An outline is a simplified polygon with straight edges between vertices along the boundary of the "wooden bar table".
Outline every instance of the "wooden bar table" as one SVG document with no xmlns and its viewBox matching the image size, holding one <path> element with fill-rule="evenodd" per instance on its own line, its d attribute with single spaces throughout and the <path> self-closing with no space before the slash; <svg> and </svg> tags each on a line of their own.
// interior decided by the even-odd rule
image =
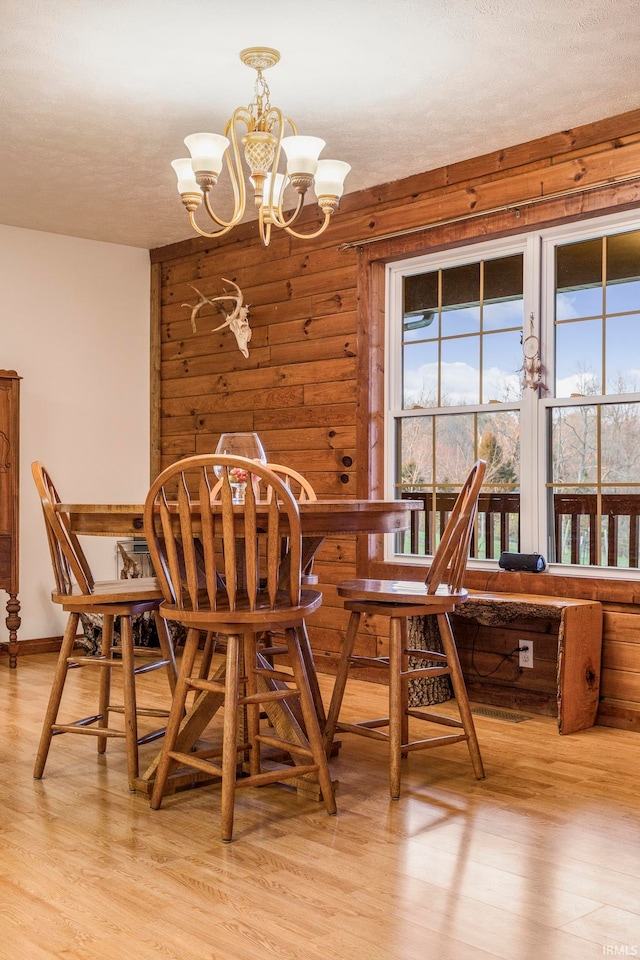
<svg viewBox="0 0 640 960">
<path fill-rule="evenodd" d="M 422 508 L 419 502 L 407 500 L 364 500 L 337 499 L 333 500 L 305 501 L 298 503 L 303 539 L 303 569 L 312 558 L 326 536 L 333 534 L 378 534 L 402 532 L 410 527 L 412 511 Z M 107 504 L 65 503 L 56 508 L 70 516 L 71 531 L 80 536 L 143 536 L 143 504 Z M 207 698 L 207 710 L 203 709 L 200 701 L 197 726 L 190 722 L 191 710 L 184 720 L 177 749 L 186 753 L 192 748 L 221 705 L 221 697 L 203 692 L 200 697 Z M 325 719 L 312 652 L 307 638 L 303 653 L 319 715 L 320 726 L 324 729 Z M 168 792 L 195 782 L 205 782 L 205 775 L 193 770 L 183 773 L 177 770 L 168 786 Z M 150 794 L 157 763 L 157 756 L 137 782 L 138 792 Z M 317 785 L 308 781 L 288 781 L 296 784 L 301 793 L 316 798 Z M 269 718 L 275 723 L 283 722 L 283 708 L 279 707 L 279 714 Z M 284 716 L 284 722 L 296 724 L 299 718 Z"/>
<path fill-rule="evenodd" d="M 357 533 L 376 534 L 402 531 L 409 528 L 412 511 L 422 509 L 420 501 L 400 500 L 370 500 L 337 499 L 333 500 L 303 501 L 298 504 L 301 520 L 303 537 L 323 537 L 337 533 L 352 534 Z M 143 504 L 112 504 L 64 503 L 57 506 L 58 511 L 70 514 L 72 532 L 81 535 L 104 536 L 141 536 L 143 531 Z"/>
</svg>

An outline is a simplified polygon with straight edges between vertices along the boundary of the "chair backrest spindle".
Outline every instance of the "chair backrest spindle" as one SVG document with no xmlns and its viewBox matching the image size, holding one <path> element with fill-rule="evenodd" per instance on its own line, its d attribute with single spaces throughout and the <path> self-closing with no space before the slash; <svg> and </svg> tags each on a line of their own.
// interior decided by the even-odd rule
<svg viewBox="0 0 640 960">
<path fill-rule="evenodd" d="M 290 605 L 299 605 L 302 549 L 299 512 L 295 497 L 286 482 L 264 465 L 230 455 L 213 454 L 186 458 L 167 468 L 152 485 L 145 503 L 144 529 L 151 557 L 166 601 L 182 609 L 199 610 L 254 610 L 259 603 L 274 609 L 279 598 L 285 591 Z M 243 504 L 233 502 L 232 470 L 242 470 L 257 478 L 257 483 L 247 482 Z M 258 500 L 255 493 L 259 487 L 263 499 Z"/>
<path fill-rule="evenodd" d="M 445 582 L 451 592 L 458 593 L 462 587 L 477 510 L 478 498 L 486 469 L 486 462 L 478 459 L 471 469 L 450 514 L 437 549 L 425 579 L 428 594 L 434 594 L 440 585 Z"/>
<path fill-rule="evenodd" d="M 32 465 L 32 474 L 41 502 L 57 592 L 65 597 L 72 594 L 75 585 L 81 593 L 89 595 L 93 592 L 94 580 L 90 567 L 77 536 L 71 531 L 69 516 L 56 509 L 61 501 L 49 473 L 41 462 L 35 461 Z"/>
</svg>

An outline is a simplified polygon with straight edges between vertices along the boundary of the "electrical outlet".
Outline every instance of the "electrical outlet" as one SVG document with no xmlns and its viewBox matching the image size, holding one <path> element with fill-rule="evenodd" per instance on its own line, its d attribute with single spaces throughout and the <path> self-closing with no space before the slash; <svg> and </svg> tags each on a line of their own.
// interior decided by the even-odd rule
<svg viewBox="0 0 640 960">
<path fill-rule="evenodd" d="M 533 668 L 533 641 L 520 641 L 519 662 L 519 667 Z"/>
</svg>

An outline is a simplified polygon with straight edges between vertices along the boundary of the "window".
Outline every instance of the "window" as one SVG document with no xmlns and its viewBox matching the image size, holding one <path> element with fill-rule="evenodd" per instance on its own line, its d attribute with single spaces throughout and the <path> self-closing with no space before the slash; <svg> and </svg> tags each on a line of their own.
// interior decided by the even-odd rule
<svg viewBox="0 0 640 960">
<path fill-rule="evenodd" d="M 633 221 L 617 218 L 478 245 L 388 265 L 387 409 L 387 480 L 397 496 L 421 500 L 425 508 L 415 514 L 414 528 L 396 539 L 394 557 L 433 554 L 451 505 L 473 461 L 481 455 L 488 463 L 472 554 L 479 561 L 495 560 L 503 550 L 543 553 L 550 562 L 564 565 L 639 568 L 640 540 L 640 230 Z"/>
</svg>

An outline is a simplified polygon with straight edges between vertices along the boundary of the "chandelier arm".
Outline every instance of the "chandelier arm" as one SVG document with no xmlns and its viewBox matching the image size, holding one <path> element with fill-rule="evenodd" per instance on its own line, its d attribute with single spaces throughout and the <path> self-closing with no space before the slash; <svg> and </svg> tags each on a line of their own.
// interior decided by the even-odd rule
<svg viewBox="0 0 640 960">
<path fill-rule="evenodd" d="M 279 152 L 280 143 L 284 134 L 285 124 L 289 125 L 292 135 L 297 135 L 298 132 L 295 123 L 288 117 L 284 116 L 280 108 L 272 106 L 270 106 L 268 111 L 263 114 L 260 119 L 261 125 L 267 130 L 271 132 L 274 125 L 277 121 L 279 131 L 278 138 L 278 156 Z"/>
<path fill-rule="evenodd" d="M 273 106 L 269 112 L 274 115 L 274 120 L 278 121 L 278 137 L 272 169 L 273 175 L 271 179 L 268 200 L 269 219 L 272 224 L 281 229 L 293 224 L 299 215 L 306 195 L 299 193 L 295 210 L 287 221 L 282 206 L 282 198 L 274 205 L 275 175 L 279 167 L 282 148 L 282 141 L 286 123 L 289 127 L 293 135 L 297 136 L 298 132 L 295 123 L 291 118 L 284 116 L 279 108 Z"/>
<path fill-rule="evenodd" d="M 209 197 L 209 192 L 205 192 L 203 200 L 206 211 L 212 221 L 225 229 L 225 231 L 233 227 L 239 222 L 240 218 L 235 210 L 232 221 L 225 221 L 218 217 L 213 210 Z M 217 232 L 214 236 L 219 235 Z"/>
<path fill-rule="evenodd" d="M 214 239 L 222 236 L 227 233 L 237 224 L 231 223 L 219 230 L 212 232 L 208 232 L 199 227 L 195 219 L 195 215 L 193 211 L 189 211 L 189 217 L 190 223 L 195 232 L 201 236 L 208 239 Z"/>
<path fill-rule="evenodd" d="M 274 150 L 274 155 L 270 173 L 270 183 L 268 197 L 263 197 L 267 202 L 267 208 L 269 212 L 269 217 L 267 221 L 275 222 L 277 226 L 281 226 L 277 221 L 277 213 L 279 209 L 279 205 L 274 206 L 274 195 L 276 180 L 276 175 L 280 164 L 281 146 L 284 130 L 283 125 L 285 120 L 279 108 L 275 107 L 270 107 L 269 112 L 264 117 L 265 123 L 271 117 L 271 121 L 266 127 L 270 132 L 276 120 L 278 124 L 278 130 L 277 141 Z M 260 222 L 264 220 L 263 211 L 261 207 L 259 215 Z M 275 219 L 272 214 L 276 214 Z"/>
<path fill-rule="evenodd" d="M 285 124 L 289 127 L 293 136 L 298 136 L 297 127 L 292 119 L 283 115 L 282 111 L 277 107 L 270 107 L 269 111 L 264 117 L 264 121 L 269 121 L 268 126 L 269 131 L 277 121 L 278 131 L 277 141 L 274 150 L 274 157 L 271 169 L 273 175 L 271 179 L 268 207 L 269 206 L 273 212 L 278 211 L 280 222 L 274 221 L 278 227 L 282 227 L 284 222 L 284 217 L 280 203 L 276 208 L 273 203 L 273 196 L 275 185 L 275 176 L 280 165 L 280 160 L 282 152 L 282 142 L 285 130 Z M 285 171 L 285 180 L 287 175 Z"/>
<path fill-rule="evenodd" d="M 246 130 L 251 130 L 254 122 L 251 114 L 246 107 L 237 107 L 232 116 L 228 121 L 224 130 L 224 135 L 229 136 L 238 121 L 242 121 L 248 129 Z"/>
<path fill-rule="evenodd" d="M 273 224 L 279 228 L 284 229 L 291 225 L 295 222 L 301 211 L 304 203 L 304 194 L 298 194 L 297 205 L 290 217 L 286 220 L 282 207 L 282 202 L 276 207 L 271 207 L 271 220 Z"/>
<path fill-rule="evenodd" d="M 285 225 L 282 227 L 287 233 L 299 239 L 303 240 L 316 238 L 324 232 L 328 226 L 331 218 L 332 211 L 327 211 L 325 214 L 325 219 L 321 227 L 316 231 L 309 234 L 302 234 L 295 231 L 289 226 Z"/>
<path fill-rule="evenodd" d="M 243 115 L 244 111 L 241 109 L 234 112 L 234 114 L 227 125 L 231 141 L 235 166 L 232 167 L 231 161 L 227 156 L 227 163 L 234 194 L 234 210 L 236 206 L 238 210 L 238 219 L 241 219 L 244 214 L 246 207 L 246 187 L 236 128 L 237 122 L 242 121 L 247 125 L 247 120 Z"/>
<path fill-rule="evenodd" d="M 262 208 L 261 208 L 258 213 L 259 234 L 262 242 L 265 247 L 269 246 L 271 234 L 271 222 L 264 219 Z"/>
<path fill-rule="evenodd" d="M 205 190 L 203 199 L 206 211 L 213 222 L 224 228 L 224 232 L 236 225 L 241 220 L 246 208 L 246 194 L 235 125 L 236 115 L 225 126 L 225 136 L 230 136 L 233 153 L 234 164 L 228 154 L 224 156 L 234 195 L 234 209 L 231 220 L 225 221 L 216 214 L 211 205 L 209 191 Z M 221 236 L 221 232 L 207 233 L 197 230 L 201 235 L 209 237 Z"/>
</svg>

